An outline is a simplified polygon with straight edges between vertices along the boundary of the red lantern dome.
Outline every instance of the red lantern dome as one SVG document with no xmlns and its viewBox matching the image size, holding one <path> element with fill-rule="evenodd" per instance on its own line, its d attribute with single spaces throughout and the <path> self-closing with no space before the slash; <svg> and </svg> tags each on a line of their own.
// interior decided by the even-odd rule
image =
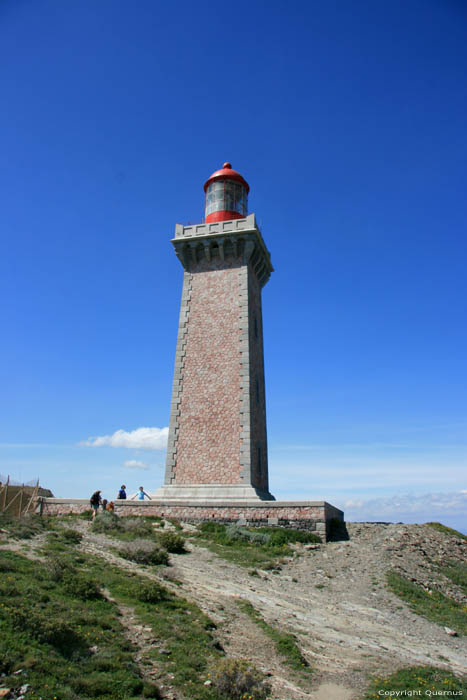
<svg viewBox="0 0 467 700">
<path fill-rule="evenodd" d="M 241 218 L 247 217 L 247 204 L 249 189 L 249 185 L 237 171 L 233 170 L 230 163 L 226 162 L 221 169 L 213 173 L 204 185 L 204 190 L 206 194 L 205 205 L 205 220 L 207 223 Z"/>
</svg>

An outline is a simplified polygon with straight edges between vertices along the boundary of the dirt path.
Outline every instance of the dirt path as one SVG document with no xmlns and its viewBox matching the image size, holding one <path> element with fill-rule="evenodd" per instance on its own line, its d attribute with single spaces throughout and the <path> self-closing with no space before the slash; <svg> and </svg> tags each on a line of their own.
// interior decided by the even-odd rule
<svg viewBox="0 0 467 700">
<path fill-rule="evenodd" d="M 400 667 L 414 665 L 434 665 L 460 673 L 466 670 L 466 640 L 448 636 L 443 628 L 413 613 L 385 587 L 385 572 L 391 568 L 400 571 L 427 588 L 456 588 L 446 579 L 434 576 L 428 561 L 465 558 L 464 549 L 441 534 L 425 526 L 349 524 L 350 541 L 300 547 L 277 575 L 260 571 L 260 577 L 251 577 L 245 569 L 225 561 L 208 550 L 189 543 L 189 553 L 171 557 L 171 567 L 154 574 L 109 552 L 108 546 L 116 547 L 114 539 L 88 532 L 83 522 L 83 550 L 102 556 L 115 565 L 160 580 L 199 605 L 218 625 L 219 640 L 230 655 L 253 659 L 258 668 L 271 675 L 275 700 L 322 700 L 352 700 L 361 696 L 368 683 L 368 674 L 389 673 Z M 311 687 L 298 683 L 277 654 L 272 642 L 248 616 L 240 611 L 235 600 L 247 600 L 259 610 L 268 623 L 297 634 L 301 651 L 315 670 Z M 168 572 L 183 585 L 175 586 L 165 576 Z M 458 590 L 450 590 L 457 599 L 462 595 Z"/>
<path fill-rule="evenodd" d="M 438 666 L 458 672 L 466 672 L 466 640 L 448 636 L 444 629 L 414 614 L 384 586 L 384 572 L 393 567 L 418 570 L 417 556 L 414 547 L 408 547 L 404 561 L 393 554 L 402 552 L 399 541 L 410 533 L 410 542 L 421 543 L 426 550 L 425 530 L 417 526 L 379 525 L 349 525 L 351 538 L 348 542 L 330 543 L 314 548 L 302 548 L 282 569 L 279 575 L 260 571 L 261 578 L 250 577 L 246 571 L 220 559 L 206 550 L 193 547 L 190 554 L 176 558 L 173 563 L 175 575 L 184 582 L 184 590 L 194 597 L 205 611 L 213 616 L 222 614 L 218 605 L 239 598 L 247 600 L 259 610 L 267 622 L 294 632 L 298 636 L 302 652 L 316 671 L 316 685 L 330 684 L 328 698 L 357 698 L 368 683 L 368 673 L 389 673 L 402 666 L 426 664 Z M 428 533 L 430 543 L 442 549 L 446 538 L 434 531 Z M 279 696 L 289 700 L 304 696 L 297 693 Z M 307 696 L 319 700 L 322 690 Z M 225 631 L 232 624 L 226 614 Z M 249 652 L 255 657 L 257 652 L 253 646 Z"/>
<path fill-rule="evenodd" d="M 118 547 L 118 540 L 90 532 L 86 522 L 75 525 L 84 535 L 80 548 L 84 552 L 102 557 L 111 564 L 128 571 L 161 582 L 175 593 L 184 596 L 198 605 L 219 626 L 216 637 L 229 656 L 254 659 L 255 666 L 267 674 L 274 691 L 273 699 L 280 698 L 287 700 L 313 698 L 311 694 L 298 685 L 294 677 L 275 650 L 274 644 L 250 618 L 238 608 L 235 602 L 241 595 L 214 596 L 203 588 L 198 590 L 196 586 L 187 581 L 177 564 L 186 560 L 194 563 L 196 559 L 201 570 L 206 560 L 214 557 L 218 565 L 218 571 L 230 566 L 204 549 L 192 547 L 189 543 L 190 553 L 182 555 L 170 555 L 171 566 L 156 569 L 135 564 L 112 553 L 109 549 Z M 129 637 L 138 647 L 140 643 L 139 634 L 143 627 L 134 623 L 134 615 L 124 614 L 121 621 L 128 629 Z M 176 690 L 170 687 L 167 697 L 182 698 Z M 182 580 L 182 586 L 171 581 L 172 577 L 178 581 Z M 240 577 L 247 573 L 240 569 Z M 143 655 L 145 650 L 143 641 Z M 310 684 L 305 682 L 304 687 Z"/>
<path fill-rule="evenodd" d="M 466 672 L 467 639 L 448 636 L 443 628 L 414 614 L 385 587 L 385 572 L 391 568 L 401 572 L 427 589 L 449 590 L 454 598 L 462 601 L 462 592 L 437 573 L 433 562 L 453 559 L 465 562 L 465 546 L 425 526 L 407 525 L 349 524 L 350 541 L 300 546 L 277 575 L 264 571 L 257 577 L 249 576 L 247 570 L 225 561 L 208 550 L 188 543 L 189 553 L 182 555 L 171 555 L 171 567 L 160 568 L 141 567 L 114 554 L 111 549 L 119 546 L 115 539 L 90 532 L 88 522 L 73 523 L 84 534 L 81 550 L 101 557 L 115 566 L 164 583 L 170 589 L 196 603 L 217 623 L 217 638 L 230 656 L 251 658 L 259 669 L 270 675 L 275 700 L 357 700 L 368 685 L 368 675 L 390 673 L 403 666 L 433 665 L 459 673 Z M 272 642 L 263 632 L 235 603 L 239 600 L 249 601 L 270 624 L 295 634 L 302 652 L 314 670 L 311 684 L 300 682 L 278 656 Z M 121 618 L 126 621 L 128 635 L 140 650 L 140 664 L 146 665 L 146 652 L 154 643 L 150 630 L 140 626 L 130 609 Z M 166 697 L 183 700 L 176 690 L 166 686 Z M 145 672 L 148 678 L 155 678 L 149 665 Z M 177 586 L 171 578 L 182 582 Z"/>
</svg>

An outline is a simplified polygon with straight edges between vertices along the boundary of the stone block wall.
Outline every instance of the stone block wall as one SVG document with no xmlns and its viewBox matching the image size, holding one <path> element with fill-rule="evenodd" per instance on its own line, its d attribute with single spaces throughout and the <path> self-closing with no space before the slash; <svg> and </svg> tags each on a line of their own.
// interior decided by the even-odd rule
<svg viewBox="0 0 467 700">
<path fill-rule="evenodd" d="M 182 341 L 178 343 L 175 370 L 178 390 L 172 406 L 173 465 L 170 483 L 189 485 L 218 483 L 233 484 L 241 482 L 240 471 L 241 428 L 239 419 L 240 381 L 239 345 L 241 331 L 239 325 L 240 263 L 236 258 L 226 261 L 217 258 L 209 261 L 203 259 L 185 273 L 181 320 Z"/>
<path fill-rule="evenodd" d="M 115 501 L 115 512 L 120 516 L 134 516 L 149 515 L 175 519 L 196 524 L 207 521 L 229 524 L 235 523 L 252 527 L 271 526 L 312 531 L 326 539 L 329 529 L 331 519 L 336 518 L 343 522 L 343 512 L 323 501 L 293 502 L 273 501 L 269 502 L 229 504 L 225 503 L 214 504 L 210 503 L 190 504 L 173 502 L 141 501 Z M 59 515 L 83 512 L 90 509 L 89 499 L 66 499 L 44 498 L 38 506 L 44 515 Z"/>
</svg>

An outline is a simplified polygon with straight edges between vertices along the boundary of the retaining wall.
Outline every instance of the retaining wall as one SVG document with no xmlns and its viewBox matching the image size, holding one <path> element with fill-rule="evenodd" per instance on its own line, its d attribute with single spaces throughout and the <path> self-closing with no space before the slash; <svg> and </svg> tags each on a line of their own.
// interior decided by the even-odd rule
<svg viewBox="0 0 467 700">
<path fill-rule="evenodd" d="M 286 501 L 261 501 L 257 503 L 200 503 L 192 504 L 184 502 L 143 501 L 117 500 L 115 504 L 115 512 L 120 516 L 158 516 L 166 518 L 175 518 L 181 521 L 197 524 L 206 521 L 228 524 L 235 523 L 252 527 L 271 526 L 312 531 L 325 539 L 329 533 L 331 518 L 343 522 L 344 513 L 327 502 L 321 501 L 290 502 Z M 60 515 L 83 512 L 90 509 L 89 499 L 40 498 L 38 502 L 38 511 L 48 515 Z"/>
</svg>

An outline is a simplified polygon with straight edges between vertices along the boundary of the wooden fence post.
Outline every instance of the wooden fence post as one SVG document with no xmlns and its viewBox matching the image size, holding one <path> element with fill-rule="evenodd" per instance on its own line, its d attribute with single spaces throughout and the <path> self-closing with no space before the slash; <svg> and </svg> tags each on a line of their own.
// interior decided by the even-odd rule
<svg viewBox="0 0 467 700">
<path fill-rule="evenodd" d="M 6 510 L 7 498 L 9 482 L 10 478 L 8 474 L 6 485 L 4 485 L 3 496 L 3 500 L 2 511 L 0 512 L 5 512 Z"/>
</svg>

